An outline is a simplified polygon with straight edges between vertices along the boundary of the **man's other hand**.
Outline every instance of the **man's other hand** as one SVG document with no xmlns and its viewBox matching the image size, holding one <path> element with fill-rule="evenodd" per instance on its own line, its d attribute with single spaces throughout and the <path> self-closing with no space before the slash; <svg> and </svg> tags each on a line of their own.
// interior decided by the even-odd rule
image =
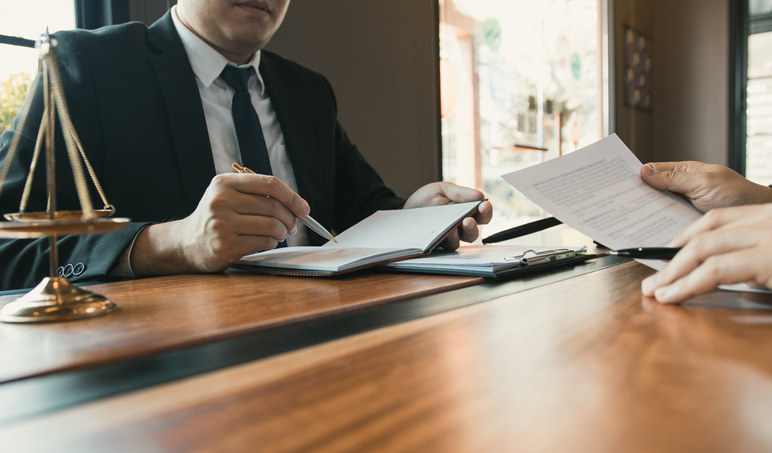
<svg viewBox="0 0 772 453">
<path fill-rule="evenodd" d="M 405 203 L 404 208 L 444 205 L 456 202 L 466 202 L 485 199 L 484 194 L 477 190 L 461 186 L 448 182 L 436 182 L 425 185 L 412 194 Z M 491 202 L 483 201 L 475 214 L 464 219 L 458 228 L 450 233 L 440 246 L 448 250 L 455 250 L 460 245 L 460 241 L 472 242 L 479 237 L 479 230 L 478 226 L 489 223 L 493 214 Z"/>
</svg>

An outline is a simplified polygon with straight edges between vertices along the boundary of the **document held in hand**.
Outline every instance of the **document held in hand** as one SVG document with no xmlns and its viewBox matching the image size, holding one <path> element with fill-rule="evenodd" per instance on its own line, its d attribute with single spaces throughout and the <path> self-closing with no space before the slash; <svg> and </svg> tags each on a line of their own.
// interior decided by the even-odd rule
<svg viewBox="0 0 772 453">
<path fill-rule="evenodd" d="M 481 201 L 407 209 L 378 211 L 335 237 L 337 242 L 328 242 L 322 246 L 287 247 L 265 251 L 245 256 L 233 264 L 234 268 L 269 273 L 299 275 L 335 275 L 353 271 L 398 259 L 419 256 L 431 252 L 463 219 L 477 210 Z"/>
<path fill-rule="evenodd" d="M 664 246 L 686 227 L 703 215 L 688 202 L 672 194 L 649 186 L 640 178 L 642 164 L 615 134 L 589 146 L 555 159 L 504 175 L 504 179 L 553 216 L 607 247 L 618 250 L 635 247 L 657 247 Z M 639 260 L 650 267 L 661 268 L 664 264 L 659 260 Z"/>
<path fill-rule="evenodd" d="M 660 247 L 666 245 L 690 224 L 703 215 L 688 202 L 671 193 L 659 190 L 646 184 L 640 176 L 642 164 L 615 134 L 593 144 L 569 154 L 528 168 L 503 175 L 504 179 L 558 219 L 611 249 L 621 249 L 643 247 Z M 752 288 L 745 284 L 721 285 L 722 289 L 742 291 L 765 292 L 769 291 Z M 664 261 L 652 259 L 637 259 L 641 263 L 658 270 L 666 266 Z"/>
</svg>

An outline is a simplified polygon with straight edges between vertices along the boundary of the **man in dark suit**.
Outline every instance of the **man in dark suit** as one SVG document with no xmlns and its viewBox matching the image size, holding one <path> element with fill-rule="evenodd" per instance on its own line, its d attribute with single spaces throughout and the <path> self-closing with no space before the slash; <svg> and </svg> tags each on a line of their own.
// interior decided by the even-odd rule
<svg viewBox="0 0 772 453">
<path fill-rule="evenodd" d="M 406 200 L 395 196 L 349 140 L 338 122 L 333 91 L 325 77 L 262 49 L 281 24 L 290 0 L 180 0 L 177 6 L 149 28 L 136 22 L 90 31 L 57 32 L 59 47 L 58 62 L 73 123 L 110 202 L 117 207 L 117 215 L 133 219 L 128 227 L 115 233 L 66 237 L 58 241 L 63 272 L 71 281 L 191 272 L 218 272 L 245 254 L 273 248 L 287 237 L 289 244 L 320 243 L 320 238 L 299 228 L 294 218 L 311 212 L 320 223 L 339 232 L 378 209 L 389 209 L 481 199 L 482 193 L 448 183 L 429 183 Z M 252 71 L 248 81 L 250 99 L 259 117 L 273 175 L 250 175 L 228 172 L 228 162 L 243 161 L 230 110 L 234 89 L 217 76 L 229 65 Z M 0 273 L 1 288 L 34 286 L 47 273 L 48 249 L 46 240 L 5 240 L 0 241 L 0 256 L 5 264 Z M 42 111 L 42 96 L 37 96 L 23 132 L 21 144 L 0 198 L 2 213 L 17 211 Z M 80 208 L 59 132 L 57 142 L 58 209 Z M 475 218 L 467 218 L 445 245 L 454 249 L 460 240 L 475 240 L 478 223 L 488 223 L 493 211 L 486 201 Z M 45 177 L 39 167 L 27 210 L 46 210 Z M 0 144 L 0 156 L 5 160 L 12 133 L 5 133 Z"/>
</svg>

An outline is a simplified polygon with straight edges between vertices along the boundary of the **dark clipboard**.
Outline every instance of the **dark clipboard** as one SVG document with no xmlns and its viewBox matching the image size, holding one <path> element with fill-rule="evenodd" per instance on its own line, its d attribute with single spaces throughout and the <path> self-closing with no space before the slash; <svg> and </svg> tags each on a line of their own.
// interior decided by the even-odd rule
<svg viewBox="0 0 772 453">
<path fill-rule="evenodd" d="M 395 272 L 446 275 L 471 276 L 482 277 L 487 279 L 498 280 L 517 278 L 528 275 L 545 272 L 555 269 L 578 265 L 597 257 L 597 255 L 578 252 L 574 252 L 569 256 L 563 256 L 566 249 L 547 250 L 552 253 L 539 252 L 530 257 L 532 261 L 528 264 L 525 259 L 520 262 L 514 262 L 508 266 L 477 266 L 460 264 L 450 266 L 441 264 L 434 266 L 430 264 L 413 265 L 409 262 L 403 262 L 399 261 L 379 266 L 379 268 Z"/>
<path fill-rule="evenodd" d="M 524 267 L 518 267 L 506 269 L 496 272 L 491 276 L 484 276 L 494 280 L 502 280 L 521 277 L 540 273 L 549 272 L 558 269 L 570 267 L 585 263 L 587 261 L 598 257 L 593 254 L 576 254 L 574 257 L 550 263 Z"/>
</svg>

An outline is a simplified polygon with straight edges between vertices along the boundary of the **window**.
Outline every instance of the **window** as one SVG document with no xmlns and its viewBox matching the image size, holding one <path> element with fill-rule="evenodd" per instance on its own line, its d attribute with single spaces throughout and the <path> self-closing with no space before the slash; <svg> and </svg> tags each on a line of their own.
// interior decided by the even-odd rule
<svg viewBox="0 0 772 453">
<path fill-rule="evenodd" d="M 756 183 L 767 184 L 772 183 L 772 0 L 750 0 L 749 5 L 750 26 L 747 41 L 746 127 L 745 154 L 745 176 Z"/>
<path fill-rule="evenodd" d="M 73 1 L 52 0 L 20 1 L 16 0 L 0 0 L 0 35 L 6 36 L 0 42 L 0 77 L 0 132 L 11 128 L 12 122 L 21 106 L 37 69 L 37 49 L 9 44 L 12 40 L 7 37 L 23 38 L 34 41 L 48 28 L 50 32 L 75 28 L 75 6 Z"/>
<path fill-rule="evenodd" d="M 745 174 L 748 179 L 760 183 L 769 184 L 772 180 L 772 32 L 751 34 L 748 38 L 748 69 L 747 92 L 747 122 L 746 165 Z"/>
<path fill-rule="evenodd" d="M 440 61 L 442 160 L 443 179 L 483 190 L 496 207 L 497 214 L 488 228 L 492 232 L 544 216 L 543 212 L 501 179 L 500 175 L 567 153 L 594 142 L 609 133 L 608 81 L 603 40 L 602 0 L 440 0 Z"/>
</svg>

